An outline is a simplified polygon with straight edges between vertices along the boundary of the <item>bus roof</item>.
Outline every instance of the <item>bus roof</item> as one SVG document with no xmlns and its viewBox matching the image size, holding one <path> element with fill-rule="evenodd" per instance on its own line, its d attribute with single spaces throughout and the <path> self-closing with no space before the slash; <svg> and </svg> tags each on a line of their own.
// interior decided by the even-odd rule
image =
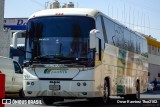
<svg viewBox="0 0 160 107">
<path fill-rule="evenodd" d="M 74 15 L 85 16 L 89 16 L 94 17 L 100 12 L 97 10 L 93 9 L 79 8 L 58 8 L 56 9 L 48 9 L 36 12 L 37 13 L 32 14 L 29 18 L 29 19 L 37 17 L 50 16 L 57 16 L 60 15 L 58 16 L 69 15 Z"/>
<path fill-rule="evenodd" d="M 118 22 L 118 21 L 111 18 L 106 15 L 105 14 L 95 9 L 81 8 L 57 8 L 55 9 L 48 9 L 42 10 L 32 14 L 29 18 L 30 19 L 38 17 L 53 16 L 57 16 L 70 15 L 85 16 L 89 16 L 95 18 L 99 12 L 100 13 L 101 13 L 101 15 L 105 16 L 105 17 L 114 22 L 133 32 L 134 33 L 135 33 L 139 36 L 144 39 L 147 39 L 144 37 L 139 33 L 136 33 L 138 32 L 131 30 L 133 29 L 128 28 L 124 25 Z"/>
</svg>

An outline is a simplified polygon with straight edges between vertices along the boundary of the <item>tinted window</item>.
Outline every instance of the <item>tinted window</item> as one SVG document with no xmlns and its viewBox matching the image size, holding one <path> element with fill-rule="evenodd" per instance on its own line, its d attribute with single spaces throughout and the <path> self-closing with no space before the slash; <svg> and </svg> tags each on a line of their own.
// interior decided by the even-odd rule
<svg viewBox="0 0 160 107">
<path fill-rule="evenodd" d="M 138 54 L 142 53 L 140 51 L 141 39 L 139 36 L 136 36 L 136 53 Z"/>
<path fill-rule="evenodd" d="M 115 23 L 108 19 L 104 17 L 103 18 L 105 26 L 106 33 L 107 37 L 108 43 L 109 44 L 115 45 L 115 38 L 114 25 Z"/>
<path fill-rule="evenodd" d="M 131 47 L 130 49 L 131 46 L 130 37 L 130 32 L 128 30 L 124 29 L 124 49 L 131 51 Z"/>
<path fill-rule="evenodd" d="M 28 21 L 27 28 L 26 46 L 26 50 L 29 52 L 26 52 L 26 58 L 27 60 L 32 59 L 35 57 L 39 56 L 52 54 L 56 55 L 60 55 L 66 57 L 89 57 L 88 51 L 89 47 L 88 48 L 89 36 L 89 32 L 93 29 L 95 29 L 95 21 L 93 18 L 81 16 L 56 16 L 58 17 L 52 16 L 54 17 L 43 17 L 31 19 Z"/>
<path fill-rule="evenodd" d="M 146 57 L 148 57 L 148 47 L 147 42 L 144 38 L 143 40 L 143 46 L 142 55 Z"/>
<path fill-rule="evenodd" d="M 124 28 L 121 26 L 117 24 L 115 24 L 115 43 L 117 47 L 124 48 Z"/>
<path fill-rule="evenodd" d="M 21 73 L 21 69 L 18 63 L 14 61 L 13 64 L 14 62 L 15 73 Z"/>
<path fill-rule="evenodd" d="M 96 22 L 96 29 L 100 31 L 100 33 L 98 33 L 98 37 L 100 38 L 102 43 L 101 42 L 102 48 L 103 50 L 104 48 L 104 43 L 105 43 L 104 39 L 104 35 L 103 32 L 104 34 L 102 26 L 102 20 L 101 16 L 98 16 Z M 98 44 L 98 39 L 97 42 Z"/>
</svg>

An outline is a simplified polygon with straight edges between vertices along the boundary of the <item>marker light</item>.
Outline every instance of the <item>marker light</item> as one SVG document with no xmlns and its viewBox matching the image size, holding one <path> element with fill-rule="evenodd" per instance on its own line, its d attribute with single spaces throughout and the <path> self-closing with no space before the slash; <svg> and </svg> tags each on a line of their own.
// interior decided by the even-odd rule
<svg viewBox="0 0 160 107">
<path fill-rule="evenodd" d="M 85 81 L 83 84 L 83 86 L 86 86 L 87 85 Z"/>
<path fill-rule="evenodd" d="M 27 82 L 27 85 L 30 85 L 30 82 Z"/>
<path fill-rule="evenodd" d="M 58 16 L 62 16 L 64 14 L 62 13 L 57 13 L 54 15 Z"/>
</svg>

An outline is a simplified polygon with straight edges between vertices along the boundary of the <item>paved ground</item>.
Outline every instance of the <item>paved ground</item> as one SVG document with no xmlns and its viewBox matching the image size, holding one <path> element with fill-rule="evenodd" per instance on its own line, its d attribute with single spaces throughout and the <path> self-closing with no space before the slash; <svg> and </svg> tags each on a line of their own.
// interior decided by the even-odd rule
<svg viewBox="0 0 160 107">
<path fill-rule="evenodd" d="M 145 93 L 143 94 L 160 94 L 160 90 L 156 90 L 152 91 L 148 91 Z"/>
<path fill-rule="evenodd" d="M 128 100 L 134 102 L 132 103 L 125 103 L 122 101 L 128 101 L 126 100 L 120 99 L 116 100 L 118 99 L 111 100 L 113 101 L 105 105 L 104 104 L 100 104 L 100 105 L 92 102 L 88 102 L 90 101 L 84 99 L 72 100 L 66 100 L 61 102 L 57 102 L 52 105 L 52 107 L 63 107 L 61 106 L 70 107 L 83 107 L 85 106 L 92 107 L 90 106 L 95 107 L 107 107 L 105 106 L 110 107 L 136 107 L 134 106 L 139 107 L 160 107 L 160 90 L 155 90 L 157 91 L 149 91 L 145 93 L 141 94 L 141 103 L 130 100 Z M 21 106 L 26 107 L 49 107 L 51 106 L 47 106 L 43 103 L 42 99 L 37 99 L 33 98 L 36 100 L 41 100 L 42 102 L 42 104 L 36 105 L 31 105 L 33 104 L 27 105 L 14 104 L 10 105 L 5 105 L 5 107 L 23 107 Z M 6 97 L 8 98 L 15 99 L 13 98 L 17 99 L 21 99 L 17 97 Z"/>
</svg>

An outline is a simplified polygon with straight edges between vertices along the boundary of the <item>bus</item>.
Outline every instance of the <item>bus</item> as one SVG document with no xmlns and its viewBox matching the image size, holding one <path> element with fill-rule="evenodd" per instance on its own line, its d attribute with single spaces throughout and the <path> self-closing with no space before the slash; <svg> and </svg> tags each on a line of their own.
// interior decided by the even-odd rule
<svg viewBox="0 0 160 107">
<path fill-rule="evenodd" d="M 69 98 L 81 98 L 88 99 L 92 101 L 101 101 L 105 103 L 113 96 L 120 96 L 125 98 L 129 98 L 140 99 L 140 93 L 147 91 L 148 71 L 148 52 L 147 43 L 146 39 L 142 36 L 116 21 L 110 18 L 101 12 L 97 10 L 93 9 L 79 8 L 59 8 L 57 9 L 49 9 L 40 11 L 35 13 L 29 17 L 27 25 L 25 43 L 25 59 L 23 71 L 23 89 L 25 96 L 30 97 L 42 97 L 45 104 L 50 105 L 56 101 L 63 100 Z M 14 41 L 16 41 L 16 35 L 15 37 Z M 16 42 L 14 46 L 16 49 Z"/>
</svg>

